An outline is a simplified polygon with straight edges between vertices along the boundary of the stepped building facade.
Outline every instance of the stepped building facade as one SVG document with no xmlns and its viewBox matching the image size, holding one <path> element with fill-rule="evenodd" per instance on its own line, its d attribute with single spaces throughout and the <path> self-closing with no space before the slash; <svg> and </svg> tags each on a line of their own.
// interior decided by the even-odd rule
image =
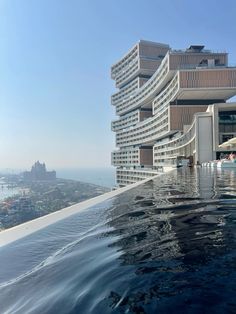
<svg viewBox="0 0 236 314">
<path fill-rule="evenodd" d="M 116 145 L 118 149 L 112 153 L 112 164 L 117 167 L 117 185 L 122 186 L 156 175 L 158 171 L 166 168 L 175 167 L 187 160 L 190 164 L 196 164 L 217 158 L 222 154 L 231 151 L 231 147 L 226 148 L 219 147 L 224 141 L 236 136 L 236 103 L 227 103 L 225 102 L 236 94 L 236 67 L 228 67 L 228 54 L 224 52 L 214 52 L 204 49 L 204 46 L 194 45 L 185 50 L 173 50 L 168 45 L 141 40 L 120 60 L 111 67 L 111 76 L 115 81 L 118 91 L 111 96 L 111 103 L 115 108 L 118 119 L 112 121 L 112 129 L 116 134 Z"/>
</svg>

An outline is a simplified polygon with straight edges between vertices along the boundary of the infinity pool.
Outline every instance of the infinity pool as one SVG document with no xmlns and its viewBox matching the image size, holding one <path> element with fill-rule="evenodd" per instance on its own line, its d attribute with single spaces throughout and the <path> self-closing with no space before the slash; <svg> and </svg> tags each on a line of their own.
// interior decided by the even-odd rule
<svg viewBox="0 0 236 314">
<path fill-rule="evenodd" d="M 182 169 L 157 178 L 90 208 L 19 240 L 0 248 L 0 313 L 94 313 L 98 314 L 115 313 L 236 313 L 236 172 L 232 170 L 199 169 Z"/>
</svg>

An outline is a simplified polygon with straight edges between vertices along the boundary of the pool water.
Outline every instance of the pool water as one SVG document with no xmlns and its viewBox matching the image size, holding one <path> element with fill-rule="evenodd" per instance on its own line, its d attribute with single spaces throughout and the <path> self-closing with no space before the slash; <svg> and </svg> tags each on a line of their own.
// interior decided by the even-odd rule
<svg viewBox="0 0 236 314">
<path fill-rule="evenodd" d="M 98 314 L 115 313 L 236 313 L 236 171 L 228 169 L 180 169 L 159 177 L 86 210 L 10 244 L 0 248 L 0 313 L 94 313 Z"/>
</svg>

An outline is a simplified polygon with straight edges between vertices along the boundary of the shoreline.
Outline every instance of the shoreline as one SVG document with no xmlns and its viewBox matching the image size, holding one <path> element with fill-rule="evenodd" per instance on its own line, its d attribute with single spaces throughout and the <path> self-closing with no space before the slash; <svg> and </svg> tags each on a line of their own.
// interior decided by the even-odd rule
<svg viewBox="0 0 236 314">
<path fill-rule="evenodd" d="M 172 171 L 176 170 L 175 168 L 164 173 L 157 174 L 157 175 L 152 177 L 129 185 L 103 194 L 84 201 L 78 203 L 74 205 L 61 209 L 49 214 L 26 222 L 0 232 L 0 247 L 2 247 L 24 237 L 42 229 L 54 223 L 64 219 L 68 217 L 78 213 L 92 206 L 94 206 L 102 202 L 112 198 L 122 193 L 138 186 L 144 183 L 166 174 Z"/>
<path fill-rule="evenodd" d="M 22 182 L 19 178 L 15 178 L 10 185 L 7 179 L 4 186 L 15 186 L 14 190 L 6 188 L 6 192 L 2 196 L 0 200 L 0 232 L 4 232 L 4 231 L 37 218 L 56 212 L 64 208 L 103 194 L 110 191 L 110 189 L 95 184 L 78 181 L 70 179 L 64 179 L 58 178 L 52 181 L 32 181 Z"/>
</svg>

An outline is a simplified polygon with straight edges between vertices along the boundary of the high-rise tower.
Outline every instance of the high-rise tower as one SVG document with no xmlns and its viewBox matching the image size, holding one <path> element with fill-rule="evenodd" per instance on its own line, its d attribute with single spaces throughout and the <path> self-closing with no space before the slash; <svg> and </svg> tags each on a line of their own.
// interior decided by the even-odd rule
<svg viewBox="0 0 236 314">
<path fill-rule="evenodd" d="M 116 145 L 119 149 L 112 153 L 112 164 L 117 167 L 117 185 L 123 186 L 156 174 L 158 170 L 167 167 L 176 167 L 183 159 L 187 159 L 194 164 L 214 158 L 221 151 L 218 126 L 213 123 L 213 114 L 217 109 L 209 109 L 211 104 L 222 104 L 213 108 L 226 108 L 225 101 L 236 94 L 236 68 L 228 66 L 228 57 L 227 53 L 212 52 L 199 45 L 193 45 L 185 50 L 172 50 L 168 45 L 141 40 L 119 61 L 111 67 L 111 77 L 115 80 L 118 91 L 111 98 L 111 103 L 115 106 L 118 119 L 112 122 L 112 129 L 116 134 Z M 206 128 L 205 138 L 197 131 L 202 128 Z M 231 136 L 236 135 L 236 129 L 233 128 Z M 233 110 L 228 108 L 234 117 L 234 105 Z M 218 136 L 217 141 L 214 135 L 217 131 Z M 206 120 L 202 118 L 212 116 Z M 209 143 L 208 148 L 204 147 Z"/>
</svg>

